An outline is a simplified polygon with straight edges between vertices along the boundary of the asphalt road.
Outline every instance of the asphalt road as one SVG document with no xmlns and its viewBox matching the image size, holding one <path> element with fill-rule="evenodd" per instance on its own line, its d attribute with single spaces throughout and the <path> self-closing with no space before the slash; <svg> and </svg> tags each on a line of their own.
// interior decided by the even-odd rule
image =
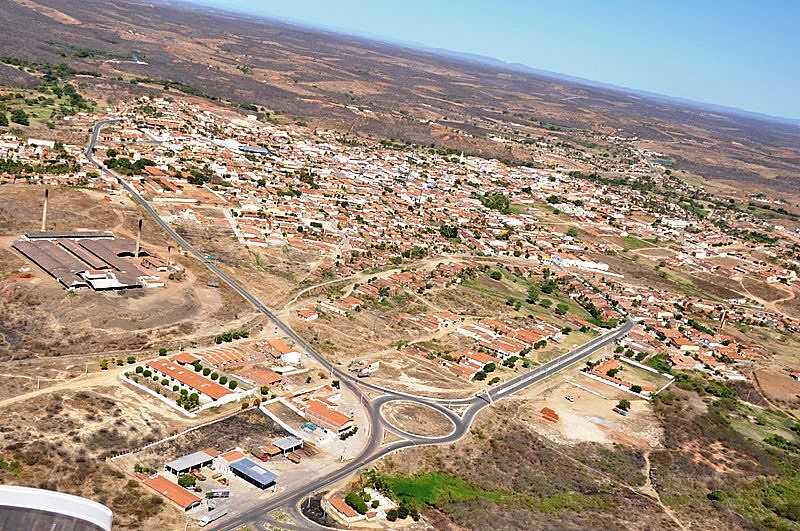
<svg viewBox="0 0 800 531">
<path fill-rule="evenodd" d="M 296 507 L 306 497 L 352 474 L 370 463 L 398 450 L 415 446 L 438 444 L 450 444 L 465 436 L 477 414 L 486 406 L 534 384 L 579 361 L 627 334 L 635 323 L 630 321 L 551 361 L 472 397 L 453 399 L 423 397 L 384 388 L 362 380 L 342 370 L 318 352 L 255 296 L 176 232 L 135 189 L 119 175 L 111 171 L 94 158 L 94 151 L 101 128 L 117 119 L 107 119 L 95 123 L 86 152 L 87 157 L 105 174 L 114 177 L 133 199 L 181 248 L 199 261 L 222 281 L 272 321 L 275 326 L 340 381 L 341 385 L 356 395 L 364 407 L 369 425 L 369 439 L 363 451 L 336 471 L 310 481 L 301 488 L 284 492 L 256 506 L 231 514 L 214 528 L 221 531 L 235 530 L 247 523 L 258 523 L 268 518 L 268 513 L 280 507 L 288 507 L 289 513 L 296 519 L 302 516 Z M 452 433 L 439 437 L 425 437 L 409 433 L 391 425 L 381 416 L 380 407 L 394 401 L 410 401 L 434 409 L 449 419 L 453 426 Z M 386 428 L 405 440 L 381 446 Z M 304 529 L 325 529 L 303 518 L 296 527 Z M 370 399 L 363 389 L 383 393 L 375 399 Z M 449 407 L 464 407 L 460 416 Z"/>
</svg>

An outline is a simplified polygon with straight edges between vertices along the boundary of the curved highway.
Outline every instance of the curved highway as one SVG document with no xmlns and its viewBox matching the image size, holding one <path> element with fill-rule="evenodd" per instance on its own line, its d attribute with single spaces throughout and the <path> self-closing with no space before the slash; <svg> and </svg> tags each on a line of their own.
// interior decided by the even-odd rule
<svg viewBox="0 0 800 531">
<path fill-rule="evenodd" d="M 120 176 L 95 159 L 94 149 L 103 126 L 121 120 L 110 118 L 95 123 L 85 155 L 102 172 L 115 178 L 137 204 L 185 251 L 190 254 L 260 312 L 266 316 L 284 333 L 358 398 L 364 406 L 369 425 L 369 440 L 359 455 L 336 471 L 310 481 L 299 488 L 272 497 L 256 506 L 224 519 L 215 529 L 228 531 L 240 528 L 245 523 L 263 521 L 271 510 L 287 506 L 296 519 L 300 513 L 296 507 L 304 498 L 350 475 L 372 462 L 398 450 L 416 446 L 453 443 L 465 435 L 479 412 L 494 401 L 502 399 L 550 376 L 587 357 L 597 350 L 616 341 L 628 333 L 635 323 L 628 321 L 616 328 L 561 356 L 472 397 L 460 398 L 428 398 L 384 388 L 359 379 L 342 370 L 318 352 L 255 296 L 174 230 L 136 190 Z M 409 401 L 434 409 L 446 417 L 453 425 L 452 433 L 439 437 L 426 437 L 405 432 L 387 422 L 379 411 L 382 406 L 393 401 Z M 402 437 L 402 441 L 382 445 L 386 429 Z M 363 389 L 381 393 L 376 399 L 371 399 Z M 297 523 L 306 528 L 317 528 L 307 521 Z M 460 416 L 451 407 L 465 407 Z"/>
</svg>

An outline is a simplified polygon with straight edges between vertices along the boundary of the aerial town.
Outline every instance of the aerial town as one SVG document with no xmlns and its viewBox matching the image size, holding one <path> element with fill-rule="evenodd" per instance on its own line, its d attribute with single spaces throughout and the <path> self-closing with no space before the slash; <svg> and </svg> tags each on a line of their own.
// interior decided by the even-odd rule
<svg viewBox="0 0 800 531">
<path fill-rule="evenodd" d="M 174 87 L 137 92 L 106 99 L 74 74 L 59 74 L 35 90 L 0 86 L 0 317 L 0 362 L 6 389 L 1 392 L 0 503 L 38 487 L 59 492 L 51 503 L 73 505 L 99 528 L 148 529 L 478 529 L 537 528 L 568 521 L 574 529 L 615 512 L 612 528 L 722 528 L 732 526 L 797 529 L 798 515 L 796 473 L 777 471 L 800 458 L 800 212 L 792 195 L 737 189 L 714 189 L 676 169 L 675 157 L 624 131 L 581 131 L 570 142 L 557 130 L 526 140 L 527 163 L 308 123 L 259 106 L 243 107 Z M 756 488 L 769 515 L 752 514 L 725 484 L 733 473 L 758 476 L 789 495 Z M 545 469 L 502 479 L 515 459 L 537 462 Z M 50 110 L 37 97 L 71 100 L 70 112 Z M 2 59 L 4 67 L 41 74 L 41 67 Z M 486 139 L 500 145 L 518 142 L 500 129 Z M 509 523 L 512 512 L 523 506 L 533 514 Z M 538 491 L 526 474 L 545 474 Z M 357 105 L 352 112 L 367 117 L 373 112 Z"/>
</svg>

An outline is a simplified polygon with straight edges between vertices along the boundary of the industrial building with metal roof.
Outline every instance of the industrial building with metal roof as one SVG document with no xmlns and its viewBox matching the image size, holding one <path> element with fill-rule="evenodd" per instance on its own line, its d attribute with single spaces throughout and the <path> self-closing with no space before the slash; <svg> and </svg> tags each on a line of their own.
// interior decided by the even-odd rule
<svg viewBox="0 0 800 531">
<path fill-rule="evenodd" d="M 278 478 L 276 474 L 262 467 L 248 458 L 245 458 L 230 464 L 230 470 L 237 476 L 262 489 L 276 485 Z"/>
</svg>

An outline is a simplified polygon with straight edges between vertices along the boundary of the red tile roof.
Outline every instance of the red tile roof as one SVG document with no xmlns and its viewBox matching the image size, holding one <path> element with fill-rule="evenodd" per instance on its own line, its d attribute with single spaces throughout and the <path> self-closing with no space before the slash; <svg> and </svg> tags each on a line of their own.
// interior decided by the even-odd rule
<svg viewBox="0 0 800 531">
<path fill-rule="evenodd" d="M 343 500 L 344 499 L 337 495 L 332 495 L 329 499 L 330 504 L 341 514 L 348 518 L 355 518 L 359 514 Z"/>
<path fill-rule="evenodd" d="M 330 408 L 326 404 L 319 400 L 314 399 L 309 402 L 306 408 L 306 412 L 318 419 L 334 427 L 340 428 L 353 420 L 341 413 Z"/>
<path fill-rule="evenodd" d="M 191 368 L 185 368 L 175 363 L 171 360 L 156 360 L 147 363 L 147 366 L 168 376 L 216 400 L 232 392 L 231 390 L 215 382 L 200 375 Z"/>
<path fill-rule="evenodd" d="M 200 498 L 181 486 L 171 482 L 160 474 L 154 477 L 145 479 L 144 482 L 147 486 L 175 503 L 185 509 L 200 501 Z"/>
<path fill-rule="evenodd" d="M 257 385 L 262 386 L 268 386 L 280 382 L 282 378 L 279 374 L 271 370 L 254 367 L 239 371 L 238 374 Z"/>
</svg>

